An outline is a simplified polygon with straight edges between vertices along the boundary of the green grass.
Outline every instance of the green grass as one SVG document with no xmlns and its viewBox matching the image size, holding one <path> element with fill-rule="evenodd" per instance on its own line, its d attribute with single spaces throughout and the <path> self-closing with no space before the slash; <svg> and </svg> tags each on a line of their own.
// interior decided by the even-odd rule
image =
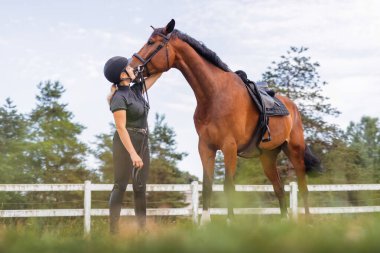
<svg viewBox="0 0 380 253">
<path fill-rule="evenodd" d="M 199 228 L 192 225 L 189 219 L 163 219 L 149 220 L 149 232 L 145 234 L 138 233 L 131 219 L 124 219 L 121 228 L 121 234 L 117 236 L 110 236 L 107 231 L 107 219 L 101 218 L 94 219 L 92 226 L 92 234 L 88 237 L 83 237 L 83 225 L 80 219 L 28 219 L 17 223 L 9 221 L 0 228 L 0 252 L 14 253 L 27 252 L 68 252 L 73 253 L 80 252 L 111 253 L 126 252 L 221 252 L 279 252 L 284 253 L 305 252 L 380 252 L 380 215 L 313 216 L 311 222 L 300 221 L 296 223 L 280 220 L 278 216 L 237 216 L 236 221 L 228 227 L 224 221 L 224 217 L 213 217 L 213 222 L 205 227 Z"/>
</svg>

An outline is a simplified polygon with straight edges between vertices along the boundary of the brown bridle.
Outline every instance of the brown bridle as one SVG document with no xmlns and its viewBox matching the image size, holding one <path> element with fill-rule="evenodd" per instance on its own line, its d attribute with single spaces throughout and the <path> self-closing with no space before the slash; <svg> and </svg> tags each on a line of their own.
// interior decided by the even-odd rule
<svg viewBox="0 0 380 253">
<path fill-rule="evenodd" d="M 143 73 L 145 68 L 146 72 L 148 78 L 151 74 L 149 71 L 147 64 L 151 61 L 154 56 L 165 46 L 166 50 L 167 70 L 170 68 L 169 63 L 169 58 L 168 43 L 170 39 L 170 36 L 165 35 L 159 32 L 156 32 L 155 35 L 160 35 L 163 39 L 163 40 L 151 54 L 145 59 L 137 53 L 134 53 L 133 56 L 137 58 L 142 64 L 138 66 L 137 65 L 136 71 L 138 75 Z M 123 72 L 127 74 L 128 78 L 124 78 L 121 80 L 131 80 L 131 79 L 128 73 L 124 67 Z"/>
</svg>

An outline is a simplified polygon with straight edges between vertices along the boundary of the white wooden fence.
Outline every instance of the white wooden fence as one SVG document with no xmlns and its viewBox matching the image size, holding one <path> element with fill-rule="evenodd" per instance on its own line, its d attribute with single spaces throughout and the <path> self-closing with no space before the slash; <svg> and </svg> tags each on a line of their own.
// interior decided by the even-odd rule
<svg viewBox="0 0 380 253">
<path fill-rule="evenodd" d="M 112 191 L 113 184 L 93 184 L 88 180 L 83 184 L 0 184 L 0 192 L 20 192 L 43 191 L 84 191 L 84 198 L 83 209 L 51 209 L 29 210 L 0 210 L 0 217 L 51 217 L 80 216 L 84 216 L 84 232 L 89 234 L 91 226 L 91 216 L 109 216 L 109 209 L 91 209 L 91 193 L 94 191 Z M 198 216 L 202 211 L 199 207 L 199 192 L 202 191 L 202 186 L 195 181 L 190 184 L 153 184 L 147 185 L 147 191 L 160 192 L 191 192 L 191 203 L 190 208 L 170 208 L 148 209 L 146 215 L 167 216 L 192 216 L 193 222 L 198 224 Z M 380 190 L 380 184 L 343 184 L 339 185 L 308 185 L 309 192 L 352 191 L 376 191 Z M 348 207 L 311 207 L 309 211 L 313 214 L 361 213 L 370 212 L 380 212 L 380 206 L 353 206 Z M 285 185 L 285 191 L 290 192 L 290 200 L 289 211 L 293 219 L 297 219 L 298 213 L 303 213 L 304 209 L 298 207 L 298 184 L 292 181 L 289 185 Z M 234 208 L 235 214 L 280 214 L 279 208 Z M 270 185 L 236 185 L 236 191 L 241 192 L 273 192 L 273 187 Z M 213 215 L 227 215 L 227 208 L 211 208 L 209 212 Z M 122 209 L 121 215 L 134 215 L 134 209 Z M 213 191 L 223 191 L 223 185 L 213 185 Z M 129 185 L 126 191 L 132 191 L 132 187 Z"/>
</svg>

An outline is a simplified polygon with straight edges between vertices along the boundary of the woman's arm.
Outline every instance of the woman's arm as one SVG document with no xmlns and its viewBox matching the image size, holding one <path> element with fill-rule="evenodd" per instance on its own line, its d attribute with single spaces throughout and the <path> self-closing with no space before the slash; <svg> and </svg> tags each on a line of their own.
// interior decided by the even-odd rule
<svg viewBox="0 0 380 253">
<path fill-rule="evenodd" d="M 153 85 L 158 79 L 162 74 L 163 73 L 156 73 L 158 74 L 154 74 L 149 77 L 146 79 L 145 80 L 147 91 L 150 87 L 154 86 Z"/>
<path fill-rule="evenodd" d="M 145 79 L 146 88 L 147 90 L 151 87 L 153 86 L 153 85 L 162 74 L 163 73 L 158 73 L 154 74 Z M 129 66 L 128 67 L 127 65 L 126 70 L 128 73 L 131 80 L 133 80 L 137 77 L 134 75 L 133 68 Z M 124 72 L 121 73 L 121 78 L 128 78 L 127 74 Z"/>
<path fill-rule="evenodd" d="M 133 145 L 128 132 L 126 128 L 126 116 L 127 111 L 125 110 L 118 110 L 113 113 L 114 118 L 117 131 L 122 142 L 124 146 L 130 155 L 132 160 L 133 166 L 137 168 L 142 168 L 143 164 L 143 162 L 139 155 L 137 153 Z"/>
</svg>

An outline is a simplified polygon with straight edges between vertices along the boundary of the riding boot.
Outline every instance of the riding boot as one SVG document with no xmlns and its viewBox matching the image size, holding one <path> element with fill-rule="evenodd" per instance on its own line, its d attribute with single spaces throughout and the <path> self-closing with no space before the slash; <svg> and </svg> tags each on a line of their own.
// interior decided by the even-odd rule
<svg viewBox="0 0 380 253">
<path fill-rule="evenodd" d="M 119 189 L 117 185 L 115 185 L 114 188 L 111 193 L 109 203 L 110 217 L 109 215 L 110 233 L 113 234 L 118 234 L 119 230 L 119 223 L 120 215 L 122 204 L 124 193 L 125 192 L 120 189 Z"/>
<path fill-rule="evenodd" d="M 141 189 L 139 190 L 134 192 L 135 212 L 137 223 L 141 231 L 144 231 L 146 226 L 146 198 L 145 189 Z"/>
</svg>

